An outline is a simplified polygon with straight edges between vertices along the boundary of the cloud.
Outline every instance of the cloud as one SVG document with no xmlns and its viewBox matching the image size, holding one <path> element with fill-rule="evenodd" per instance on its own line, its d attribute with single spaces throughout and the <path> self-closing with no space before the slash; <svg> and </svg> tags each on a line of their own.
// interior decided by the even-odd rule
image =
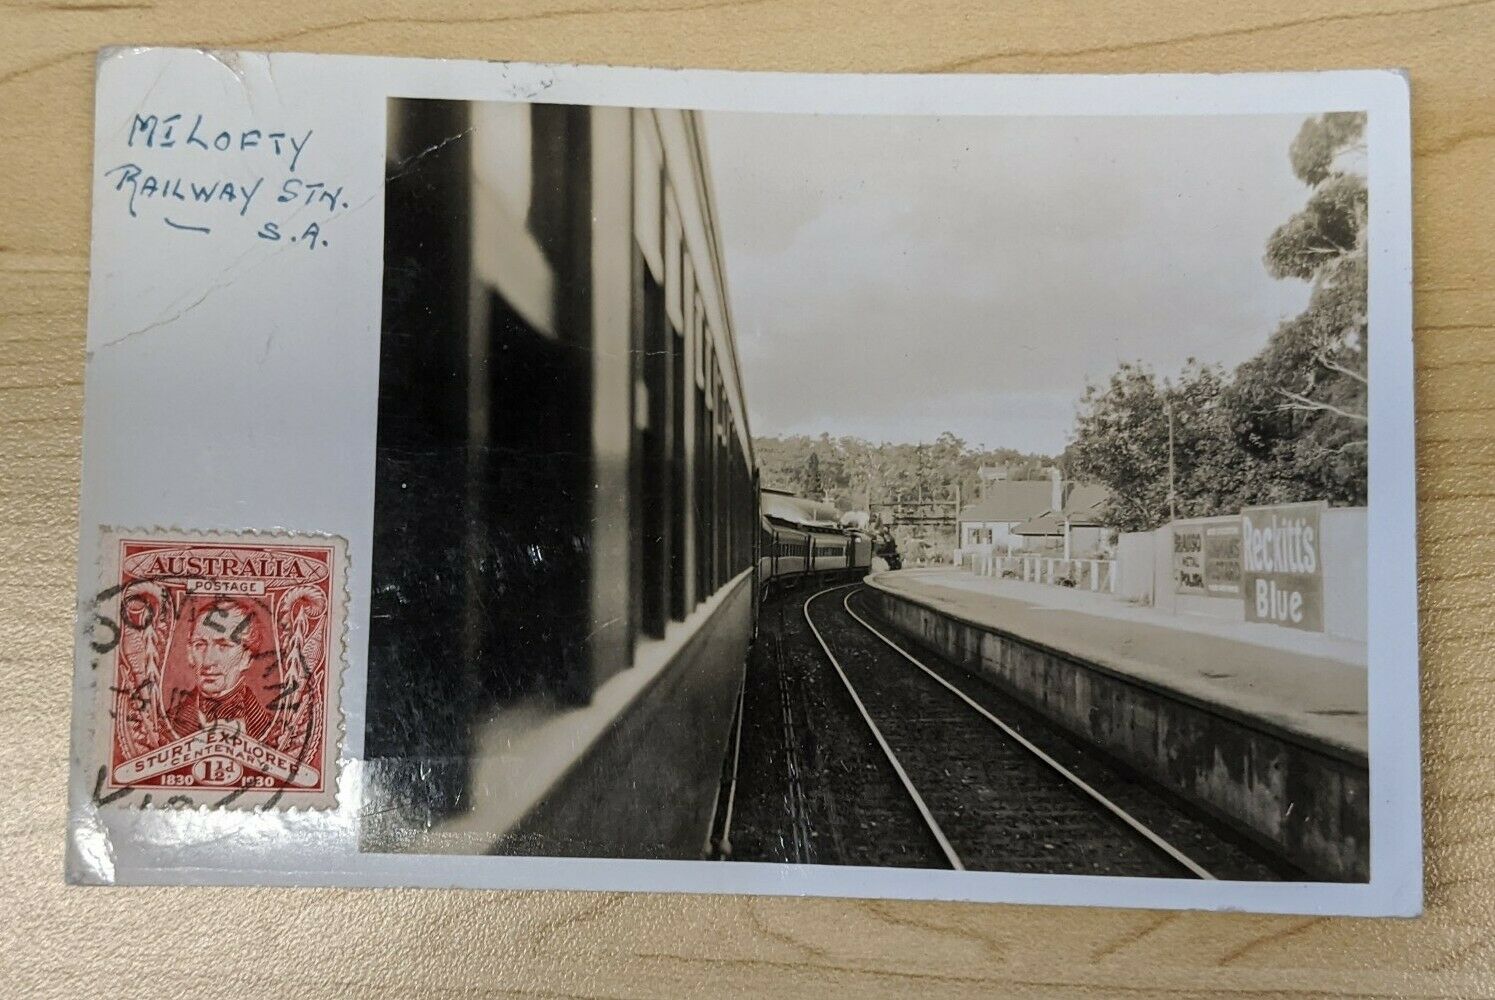
<svg viewBox="0 0 1495 1000">
<path fill-rule="evenodd" d="M 1288 166 L 1286 150 L 1302 119 L 1285 116 L 1190 118 L 912 118 L 710 114 L 705 117 L 729 283 L 755 432 L 857 433 L 872 438 L 906 428 L 947 428 L 970 440 L 1050 452 L 1063 444 L 1086 379 L 1104 377 L 1120 360 L 1141 359 L 1173 371 L 1191 356 L 1232 366 L 1258 350 L 1277 323 L 1306 304 L 1306 285 L 1271 280 L 1260 263 L 1266 235 L 1307 198 Z"/>
</svg>

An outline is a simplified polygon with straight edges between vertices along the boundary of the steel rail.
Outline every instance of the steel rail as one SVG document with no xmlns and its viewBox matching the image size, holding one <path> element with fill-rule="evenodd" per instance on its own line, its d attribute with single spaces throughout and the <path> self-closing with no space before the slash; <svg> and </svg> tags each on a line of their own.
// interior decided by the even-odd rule
<svg viewBox="0 0 1495 1000">
<path fill-rule="evenodd" d="M 805 601 L 802 609 L 804 617 L 818 643 L 836 671 L 862 717 L 917 808 L 953 870 L 965 870 L 965 865 L 953 848 L 942 829 L 858 695 L 849 678 L 811 618 L 809 611 L 810 603 L 824 594 L 858 584 L 852 583 L 830 587 L 809 596 Z"/>
<path fill-rule="evenodd" d="M 1212 874 L 1026 738 L 973 699 L 898 645 L 853 610 L 849 602 L 855 591 L 843 600 L 843 607 L 850 616 L 884 643 L 958 697 L 1021 746 L 1057 772 L 1077 788 L 1198 878 L 1205 880 L 1216 880 Z"/>
<path fill-rule="evenodd" d="M 731 843 L 730 838 L 739 771 L 742 731 L 744 720 L 746 681 L 746 674 L 740 688 L 737 708 L 731 776 L 727 800 L 718 847 L 718 856 L 723 860 L 731 856 Z"/>
</svg>

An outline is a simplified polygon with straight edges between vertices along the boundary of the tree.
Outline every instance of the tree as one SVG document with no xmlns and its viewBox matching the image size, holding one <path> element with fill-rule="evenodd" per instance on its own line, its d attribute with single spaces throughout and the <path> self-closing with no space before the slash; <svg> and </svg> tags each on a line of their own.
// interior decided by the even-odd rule
<svg viewBox="0 0 1495 1000">
<path fill-rule="evenodd" d="M 804 474 L 802 478 L 803 488 L 806 495 L 817 499 L 823 496 L 825 491 L 820 469 L 819 453 L 812 451 L 806 461 Z"/>
<path fill-rule="evenodd" d="M 1273 331 L 1265 347 L 1228 377 L 1219 368 L 1190 363 L 1175 382 L 1159 381 L 1152 371 L 1139 363 L 1123 364 L 1106 384 L 1088 386 L 1080 401 L 1074 440 L 1065 455 L 1073 474 L 1101 482 L 1111 490 L 1112 524 L 1125 531 L 1156 527 L 1168 519 L 1168 413 L 1173 414 L 1174 503 L 1179 517 L 1231 513 L 1246 505 L 1319 499 L 1338 504 L 1365 504 L 1367 497 L 1367 194 L 1365 182 L 1347 163 L 1363 146 L 1364 114 L 1327 114 L 1305 122 L 1288 152 L 1295 175 L 1311 188 L 1305 206 L 1268 238 L 1263 263 L 1273 276 L 1313 282 L 1308 308 Z"/>
<path fill-rule="evenodd" d="M 982 465 L 1005 465 L 1013 479 L 1044 478 L 1042 471 L 1056 460 L 1050 456 L 1029 454 L 1008 448 L 975 448 L 949 431 L 941 433 L 932 444 L 872 442 L 851 435 L 835 439 L 824 433 L 817 438 L 801 435 L 755 438 L 754 446 L 764 485 L 827 499 L 843 510 L 864 509 L 897 497 L 916 498 L 922 485 L 926 497 L 945 497 L 958 485 L 966 498 L 977 496 L 978 470 Z M 815 488 L 810 468 L 812 454 L 820 488 Z"/>
<path fill-rule="evenodd" d="M 1152 369 L 1142 363 L 1124 363 L 1103 385 L 1089 384 L 1080 401 L 1074 440 L 1064 455 L 1072 476 L 1104 485 L 1109 493 L 1107 516 L 1112 526 L 1124 531 L 1149 530 L 1169 521 L 1171 510 L 1181 517 L 1210 515 L 1235 502 L 1240 492 L 1241 457 L 1232 437 L 1230 414 L 1223 404 L 1228 381 L 1221 368 L 1190 361 L 1176 381 L 1160 380 Z M 1173 462 L 1170 494 L 1169 456 Z"/>
<path fill-rule="evenodd" d="M 1148 530 L 1167 519 L 1167 427 L 1164 392 L 1152 370 L 1139 363 L 1123 363 L 1104 386 L 1088 384 L 1080 400 L 1074 440 L 1066 454 L 1074 475 L 1099 482 L 1108 488 L 1107 520 L 1122 531 Z"/>
<path fill-rule="evenodd" d="M 1315 278 L 1326 265 L 1332 265 L 1337 258 L 1358 252 L 1363 253 L 1362 235 L 1366 217 L 1368 198 L 1364 177 L 1350 174 L 1335 174 L 1314 190 L 1304 208 L 1275 230 L 1269 239 L 1264 261 L 1270 273 L 1279 278 L 1292 277 L 1308 280 Z"/>
<path fill-rule="evenodd" d="M 1294 174 L 1308 186 L 1318 185 L 1329 176 L 1336 160 L 1347 152 L 1364 150 L 1363 139 L 1365 115 L 1357 112 L 1332 112 L 1306 121 L 1290 146 L 1289 157 Z"/>
<path fill-rule="evenodd" d="M 1320 285 L 1305 313 L 1280 325 L 1264 350 L 1238 368 L 1225 402 L 1233 417 L 1236 437 L 1249 460 L 1251 474 L 1242 496 L 1247 503 L 1285 502 L 1313 498 L 1352 506 L 1366 503 L 1368 483 L 1364 318 L 1364 257 L 1339 269 L 1336 279 L 1345 285 Z"/>
<path fill-rule="evenodd" d="M 1306 311 L 1279 326 L 1264 350 L 1240 368 L 1233 397 L 1245 445 L 1257 460 L 1273 466 L 1257 487 L 1262 497 L 1302 499 L 1301 492 L 1342 503 L 1359 504 L 1367 500 L 1368 375 L 1367 232 L 1368 196 L 1364 177 L 1342 166 L 1347 154 L 1363 151 L 1364 114 L 1336 112 L 1306 121 L 1289 154 L 1295 174 L 1313 189 L 1304 208 L 1271 234 L 1264 259 L 1272 275 L 1310 280 L 1314 286 Z"/>
</svg>

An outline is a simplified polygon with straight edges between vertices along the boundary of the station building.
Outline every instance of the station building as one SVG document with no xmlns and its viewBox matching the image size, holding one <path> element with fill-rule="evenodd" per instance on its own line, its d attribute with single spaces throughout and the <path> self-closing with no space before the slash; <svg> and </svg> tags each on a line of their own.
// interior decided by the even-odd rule
<svg viewBox="0 0 1495 1000">
<path fill-rule="evenodd" d="M 1020 551 L 1064 550 L 1067 534 L 1071 551 L 1088 553 L 1105 542 L 1106 529 L 1099 517 L 1109 495 L 1103 487 L 1064 478 L 1057 468 L 1049 468 L 1046 480 L 1011 481 L 1007 468 L 983 466 L 980 470 L 980 495 L 977 501 L 962 508 L 958 516 L 958 539 L 957 562 L 969 555 L 1011 554 Z"/>
</svg>

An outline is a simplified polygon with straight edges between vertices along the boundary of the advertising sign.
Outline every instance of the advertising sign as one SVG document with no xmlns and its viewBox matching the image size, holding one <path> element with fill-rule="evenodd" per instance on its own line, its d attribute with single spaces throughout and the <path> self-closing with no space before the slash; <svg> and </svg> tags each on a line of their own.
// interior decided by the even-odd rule
<svg viewBox="0 0 1495 1000">
<path fill-rule="evenodd" d="M 1207 591 L 1205 585 L 1204 540 L 1203 526 L 1198 524 L 1174 524 L 1172 532 L 1173 546 L 1173 570 L 1175 593 L 1205 595 Z"/>
<path fill-rule="evenodd" d="M 1239 520 L 1227 520 L 1172 524 L 1173 552 L 1173 574 L 1176 594 L 1237 598 L 1240 594 L 1241 562 L 1240 558 L 1241 532 Z"/>
<path fill-rule="evenodd" d="M 1326 505 L 1322 501 L 1244 508 L 1241 517 L 1242 584 L 1246 620 L 1266 622 L 1312 631 L 1323 631 L 1323 576 L 1321 536 L 1321 515 Z"/>
<path fill-rule="evenodd" d="M 1204 524 L 1204 564 L 1205 586 L 1210 596 L 1225 597 L 1238 597 L 1241 592 L 1241 525 L 1239 520 L 1233 519 L 1226 522 Z"/>
</svg>

